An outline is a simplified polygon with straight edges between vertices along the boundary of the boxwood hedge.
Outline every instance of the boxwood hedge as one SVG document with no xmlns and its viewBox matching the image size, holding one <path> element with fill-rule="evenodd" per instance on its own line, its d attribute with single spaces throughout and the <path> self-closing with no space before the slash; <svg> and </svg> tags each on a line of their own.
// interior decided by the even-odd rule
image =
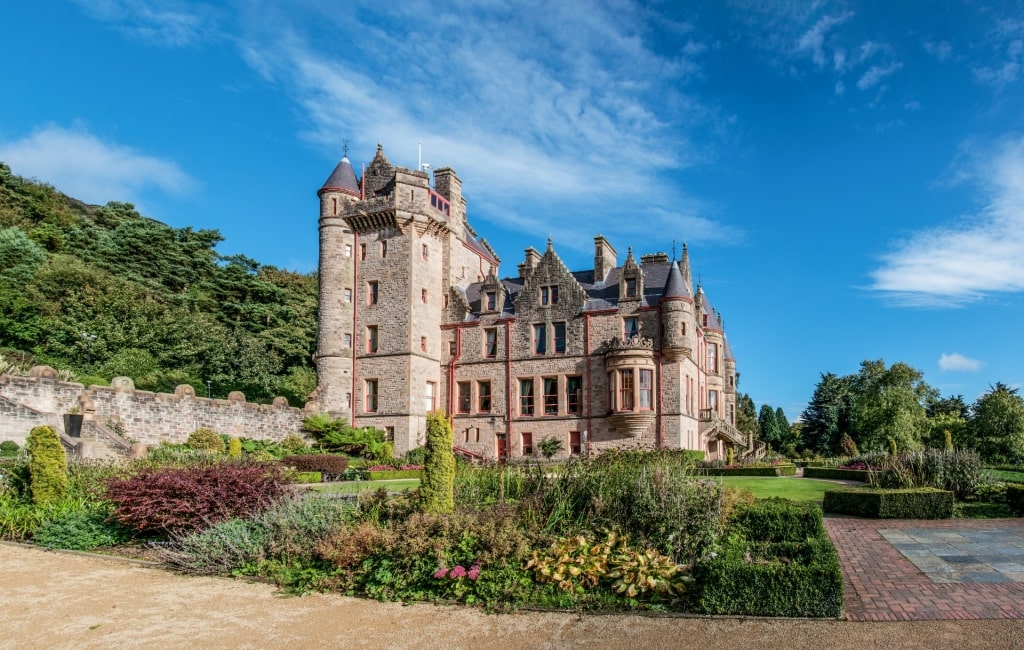
<svg viewBox="0 0 1024 650">
<path fill-rule="evenodd" d="M 835 468 L 813 467 L 805 467 L 803 476 L 807 478 L 845 480 L 849 480 L 865 482 L 869 481 L 869 470 L 862 470 Z"/>
<path fill-rule="evenodd" d="M 825 512 L 875 518 L 928 519 L 943 519 L 952 517 L 954 500 L 953 492 L 931 488 L 880 489 L 859 488 L 846 489 L 824 492 L 823 507 Z"/>
</svg>

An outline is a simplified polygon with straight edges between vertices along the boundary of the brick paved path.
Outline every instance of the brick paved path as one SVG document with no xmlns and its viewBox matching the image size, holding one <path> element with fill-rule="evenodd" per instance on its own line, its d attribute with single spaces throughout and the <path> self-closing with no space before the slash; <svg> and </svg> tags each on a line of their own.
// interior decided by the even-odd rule
<svg viewBox="0 0 1024 650">
<path fill-rule="evenodd" d="M 928 531 L 930 537 L 946 537 L 956 543 L 959 532 L 981 533 L 1004 534 L 1024 537 L 1024 520 L 879 520 L 829 515 L 825 520 L 826 529 L 837 549 L 844 573 L 846 619 L 857 621 L 937 620 L 948 619 L 1024 619 L 1024 582 L 1011 581 L 993 582 L 950 582 L 951 579 L 971 580 L 963 574 L 948 573 L 934 581 L 885 538 L 905 540 L 916 531 Z M 1001 561 L 1008 563 L 1021 561 L 1020 555 L 1000 559 L 988 557 L 988 562 L 998 567 Z M 1007 552 L 1015 552 L 1014 547 L 1006 546 Z"/>
</svg>

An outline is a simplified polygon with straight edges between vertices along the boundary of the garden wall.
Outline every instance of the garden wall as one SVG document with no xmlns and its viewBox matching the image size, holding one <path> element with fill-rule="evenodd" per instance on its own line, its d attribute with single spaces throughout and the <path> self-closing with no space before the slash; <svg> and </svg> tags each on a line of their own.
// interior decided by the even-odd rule
<svg viewBox="0 0 1024 650">
<path fill-rule="evenodd" d="M 87 421 L 118 425 L 126 438 L 149 445 L 165 442 L 184 442 L 189 433 L 200 427 L 209 427 L 222 434 L 257 439 L 281 440 L 290 433 L 299 433 L 303 419 L 311 414 L 311 410 L 290 407 L 284 397 L 277 397 L 271 405 L 249 403 L 241 392 L 232 392 L 226 400 L 197 397 L 192 386 L 180 385 L 174 394 L 158 393 L 136 390 L 129 378 L 115 378 L 110 387 L 91 386 L 87 388 L 78 383 L 58 381 L 52 368 L 35 367 L 29 377 L 0 375 L 0 440 L 13 440 L 21 446 L 32 427 L 48 422 L 63 430 L 62 415 L 77 409 Z"/>
</svg>

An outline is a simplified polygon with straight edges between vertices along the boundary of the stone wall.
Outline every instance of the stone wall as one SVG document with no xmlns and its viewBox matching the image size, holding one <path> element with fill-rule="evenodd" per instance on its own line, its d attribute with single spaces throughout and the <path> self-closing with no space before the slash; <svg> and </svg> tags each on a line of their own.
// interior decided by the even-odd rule
<svg viewBox="0 0 1024 650">
<path fill-rule="evenodd" d="M 191 386 L 181 385 L 174 395 L 135 390 L 128 378 L 116 378 L 111 387 L 92 386 L 87 388 L 78 383 L 57 381 L 50 373 L 34 371 L 35 377 L 0 375 L 0 440 L 12 440 L 21 445 L 33 427 L 45 422 L 63 430 L 62 415 L 77 408 L 90 421 L 120 423 L 127 438 L 149 445 L 184 442 L 190 433 L 198 428 L 208 427 L 228 436 L 281 441 L 289 433 L 300 433 L 302 421 L 311 411 L 290 407 L 284 398 L 276 398 L 273 405 L 248 403 L 240 392 L 233 393 L 226 400 L 197 397 Z"/>
</svg>

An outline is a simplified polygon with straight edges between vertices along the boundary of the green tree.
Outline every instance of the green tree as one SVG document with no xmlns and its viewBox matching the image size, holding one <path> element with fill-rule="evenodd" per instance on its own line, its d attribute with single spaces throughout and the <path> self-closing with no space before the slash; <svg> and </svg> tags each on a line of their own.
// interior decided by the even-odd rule
<svg viewBox="0 0 1024 650">
<path fill-rule="evenodd" d="M 802 414 L 804 443 L 807 448 L 821 455 L 832 455 L 841 451 L 839 442 L 842 434 L 849 431 L 849 421 L 851 406 L 851 379 L 847 377 L 840 377 L 832 373 L 822 373 L 811 400 Z"/>
<path fill-rule="evenodd" d="M 1018 389 L 1009 387 L 1001 382 L 997 383 L 978 399 L 971 408 L 972 416 L 968 425 L 978 445 L 978 451 L 986 461 L 1018 461 L 1024 458 L 1024 401 L 1018 393 Z"/>
<path fill-rule="evenodd" d="M 32 429 L 26 441 L 26 446 L 29 456 L 29 464 L 30 486 L 33 502 L 39 505 L 55 502 L 66 494 L 68 486 L 66 453 L 56 430 L 49 426 L 40 426 Z"/>
<path fill-rule="evenodd" d="M 773 449 L 778 451 L 784 442 L 785 432 L 780 429 L 775 410 L 769 404 L 763 404 L 760 409 L 758 419 L 758 424 L 762 440 Z"/>
<path fill-rule="evenodd" d="M 923 373 L 900 361 L 887 368 L 883 359 L 862 362 L 860 371 L 852 380 L 853 406 L 851 413 L 851 434 L 861 451 L 888 449 L 888 439 L 893 439 L 900 450 L 915 450 L 921 448 L 929 427 L 924 404 L 937 396 L 937 391 L 924 382 Z"/>
<path fill-rule="evenodd" d="M 420 488 L 421 507 L 425 512 L 436 513 L 447 513 L 454 511 L 454 491 L 455 461 L 453 449 L 453 434 L 451 426 L 445 414 L 439 411 L 428 413 L 427 420 L 424 473 Z"/>
<path fill-rule="evenodd" d="M 752 434 L 756 437 L 760 438 L 760 432 L 758 424 L 758 413 L 754 402 L 748 393 L 740 393 L 737 398 L 736 424 L 736 428 L 744 434 Z"/>
</svg>

